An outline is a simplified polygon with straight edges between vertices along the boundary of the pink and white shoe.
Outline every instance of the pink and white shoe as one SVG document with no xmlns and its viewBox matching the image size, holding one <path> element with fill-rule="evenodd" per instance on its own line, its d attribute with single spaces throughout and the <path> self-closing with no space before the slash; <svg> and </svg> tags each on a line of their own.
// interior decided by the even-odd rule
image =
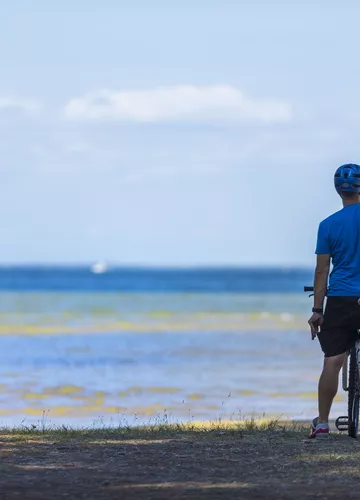
<svg viewBox="0 0 360 500">
<path fill-rule="evenodd" d="M 329 436 L 329 425 L 325 423 L 318 423 L 318 417 L 317 417 L 313 419 L 311 428 L 311 432 L 309 436 L 310 439 L 321 438 L 321 439 L 330 437 Z"/>
</svg>

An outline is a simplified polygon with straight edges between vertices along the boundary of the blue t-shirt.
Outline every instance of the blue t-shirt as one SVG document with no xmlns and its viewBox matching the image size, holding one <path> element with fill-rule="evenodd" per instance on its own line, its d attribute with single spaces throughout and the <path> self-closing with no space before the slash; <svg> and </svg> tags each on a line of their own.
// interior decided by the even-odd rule
<svg viewBox="0 0 360 500">
<path fill-rule="evenodd" d="M 345 206 L 342 210 L 335 213 L 320 223 L 316 250 L 316 254 L 330 254 L 333 267 L 330 277 L 329 283 L 328 296 L 360 296 L 360 203 Z"/>
</svg>

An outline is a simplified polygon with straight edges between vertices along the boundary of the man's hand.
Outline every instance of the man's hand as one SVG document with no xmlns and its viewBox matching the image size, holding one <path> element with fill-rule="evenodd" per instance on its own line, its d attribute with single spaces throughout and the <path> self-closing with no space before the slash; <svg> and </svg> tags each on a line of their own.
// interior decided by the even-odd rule
<svg viewBox="0 0 360 500">
<path fill-rule="evenodd" d="M 309 320 L 308 323 L 310 326 L 311 330 L 312 340 L 314 340 L 315 339 L 320 328 L 323 323 L 324 319 L 323 315 L 318 313 L 313 313 L 313 314 Z"/>
</svg>

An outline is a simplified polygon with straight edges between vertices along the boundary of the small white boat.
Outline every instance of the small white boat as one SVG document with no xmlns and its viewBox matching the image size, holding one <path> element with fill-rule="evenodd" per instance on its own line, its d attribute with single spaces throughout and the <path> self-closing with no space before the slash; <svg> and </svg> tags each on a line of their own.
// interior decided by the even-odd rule
<svg viewBox="0 0 360 500">
<path fill-rule="evenodd" d="M 108 264 L 104 261 L 98 261 L 91 266 L 91 272 L 95 274 L 100 274 L 104 273 L 108 271 Z"/>
</svg>

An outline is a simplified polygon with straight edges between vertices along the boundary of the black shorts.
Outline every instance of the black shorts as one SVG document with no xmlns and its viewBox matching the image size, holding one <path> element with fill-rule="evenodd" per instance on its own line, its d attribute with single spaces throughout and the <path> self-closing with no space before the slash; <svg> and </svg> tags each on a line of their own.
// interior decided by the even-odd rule
<svg viewBox="0 0 360 500">
<path fill-rule="evenodd" d="M 318 336 L 321 347 L 326 357 L 332 357 L 343 353 L 350 349 L 354 344 L 357 338 L 358 332 L 360 328 L 360 312 L 359 297 L 342 297 L 328 297 L 324 315 L 324 321 Z"/>
</svg>

